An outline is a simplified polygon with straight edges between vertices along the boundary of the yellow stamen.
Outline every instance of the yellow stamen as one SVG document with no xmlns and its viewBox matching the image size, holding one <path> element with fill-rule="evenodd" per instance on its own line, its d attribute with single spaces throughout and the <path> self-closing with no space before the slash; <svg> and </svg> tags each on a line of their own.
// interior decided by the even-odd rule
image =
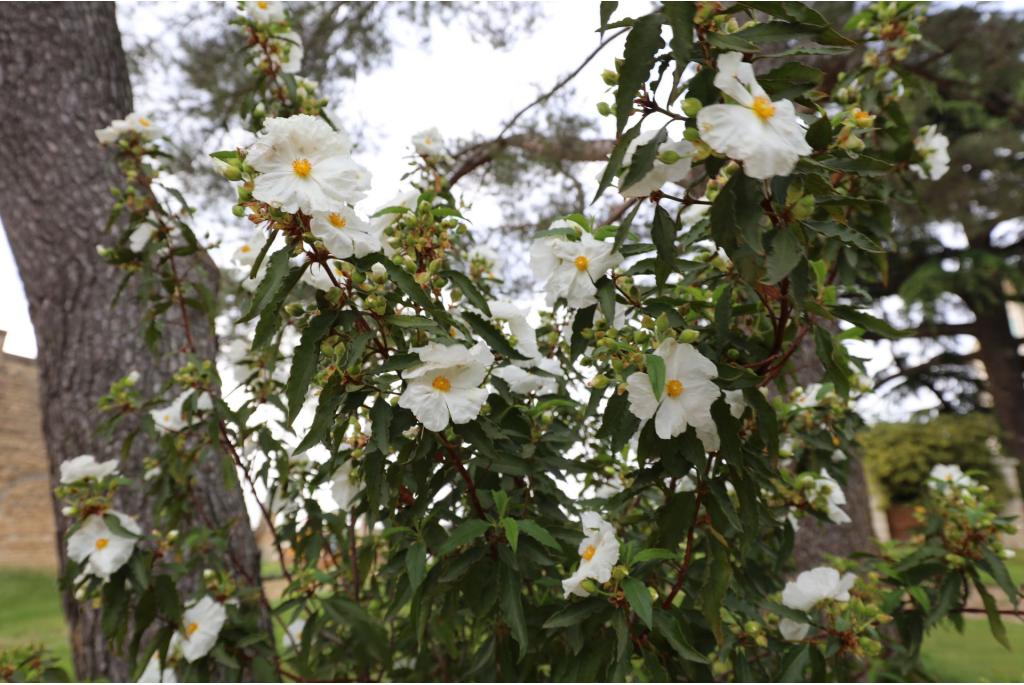
<svg viewBox="0 0 1024 685">
<path fill-rule="evenodd" d="M 294 173 L 298 176 L 304 178 L 310 174 L 312 167 L 310 162 L 306 159 L 298 159 L 292 162 L 292 166 Z"/>
<path fill-rule="evenodd" d="M 432 383 L 432 387 L 442 392 L 449 392 L 451 388 L 451 384 L 449 379 L 444 376 L 439 375 L 434 379 Z"/>
<path fill-rule="evenodd" d="M 252 248 L 248 245 L 243 245 L 240 249 L 240 250 L 244 255 L 244 253 L 248 253 L 250 252 Z"/>
<path fill-rule="evenodd" d="M 337 213 L 331 213 L 328 218 L 330 224 L 334 227 L 340 229 L 344 228 L 347 224 L 347 223 L 344 217 Z"/>
<path fill-rule="evenodd" d="M 269 4 L 268 2 L 264 0 L 260 0 L 257 4 L 257 5 L 260 9 L 265 10 L 268 8 Z"/>
<path fill-rule="evenodd" d="M 596 553 L 596 549 L 594 545 L 588 545 L 584 550 L 581 555 L 582 559 L 589 561 L 593 558 Z"/>
<path fill-rule="evenodd" d="M 109 540 L 106 538 L 100 538 L 95 541 L 95 546 L 97 550 L 102 550 L 109 545 Z"/>
<path fill-rule="evenodd" d="M 855 109 L 853 116 L 857 123 L 867 123 L 871 121 L 874 117 L 868 112 L 859 109 Z"/>
<path fill-rule="evenodd" d="M 144 117 L 140 117 L 139 120 L 139 124 L 144 127 L 148 127 L 150 126 L 152 122 L 148 119 Z"/>
<path fill-rule="evenodd" d="M 768 120 L 775 114 L 776 108 L 769 99 L 762 96 L 756 96 L 752 105 L 753 111 L 763 120 Z"/>
<path fill-rule="evenodd" d="M 574 262 L 575 266 L 578 270 L 582 272 L 587 270 L 589 263 L 589 259 L 585 256 L 581 255 L 576 258 Z"/>
<path fill-rule="evenodd" d="M 198 623 L 193 622 L 188 625 L 186 629 L 186 633 L 189 637 L 195 633 L 199 628 Z"/>
<path fill-rule="evenodd" d="M 671 379 L 666 383 L 665 390 L 666 393 L 669 397 L 674 398 L 682 394 L 685 388 L 683 383 L 676 379 Z"/>
</svg>

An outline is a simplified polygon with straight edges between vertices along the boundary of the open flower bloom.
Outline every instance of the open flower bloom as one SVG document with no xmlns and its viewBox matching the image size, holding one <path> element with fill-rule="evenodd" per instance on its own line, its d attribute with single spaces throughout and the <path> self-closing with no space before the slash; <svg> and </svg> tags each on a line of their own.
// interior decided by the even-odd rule
<svg viewBox="0 0 1024 685">
<path fill-rule="evenodd" d="M 60 484 L 67 484 L 73 483 L 90 478 L 98 480 L 118 473 L 118 460 L 114 459 L 101 462 L 97 462 L 93 455 L 84 454 L 60 463 Z"/>
<path fill-rule="evenodd" d="M 531 264 L 534 274 L 544 283 L 548 306 L 552 305 L 560 298 L 565 298 L 569 307 L 578 308 L 587 307 L 596 302 L 596 281 L 621 262 L 622 256 L 615 252 L 612 244 L 596 239 L 584 230 L 579 241 L 571 241 L 559 236 L 546 237 L 536 240 L 531 247 Z M 552 228 L 577 228 L 576 224 L 568 220 L 553 223 Z"/>
<path fill-rule="evenodd" d="M 399 406 L 411 410 L 416 417 L 428 430 L 441 431 L 448 425 L 449 419 L 456 424 L 465 424 L 477 417 L 489 392 L 480 386 L 487 373 L 487 369 L 494 361 L 494 356 L 483 342 L 479 342 L 470 349 L 458 344 L 449 346 L 433 343 L 412 350 L 424 362 L 419 366 L 401 373 L 408 384 L 399 401 Z"/>
<path fill-rule="evenodd" d="M 717 426 L 712 421 L 706 424 L 702 424 L 695 426 L 695 432 L 707 451 L 717 451 L 720 447 L 720 437 L 717 430 Z M 738 419 L 741 418 L 747 406 L 741 390 L 728 390 L 723 392 L 726 402 L 729 407 L 731 416 Z"/>
<path fill-rule="evenodd" d="M 227 617 L 226 607 L 207 595 L 184 611 L 182 621 L 184 632 L 176 632 L 172 637 L 170 651 L 179 650 L 184 658 L 191 663 L 207 655 L 213 648 Z"/>
<path fill-rule="evenodd" d="M 824 495 L 827 503 L 827 516 L 833 523 L 840 524 L 850 523 L 852 518 L 840 507 L 846 504 L 845 494 L 837 481 L 829 475 L 825 469 L 821 469 L 820 474 L 815 477 L 815 486 L 813 491 L 809 494 L 809 498 L 815 498 L 819 495 Z"/>
<path fill-rule="evenodd" d="M 444 154 L 444 139 L 437 128 L 435 127 L 422 131 L 413 136 L 412 141 L 416 153 L 426 157 L 435 157 Z"/>
<path fill-rule="evenodd" d="M 502 328 L 503 323 L 507 333 L 514 341 L 515 350 L 526 357 L 533 358 L 540 355 L 535 330 L 528 322 L 526 313 L 510 301 L 495 301 L 488 304 L 493 320 Z"/>
<path fill-rule="evenodd" d="M 557 379 L 544 375 L 532 373 L 519 366 L 510 365 L 493 370 L 493 375 L 498 377 L 505 381 L 513 392 L 521 394 L 537 393 L 542 394 L 549 394 L 557 391 Z M 543 364 L 537 365 L 545 371 L 556 372 L 543 367 L 551 365 Z M 556 360 L 546 360 L 554 362 L 554 367 L 558 366 Z M 555 369 L 560 373 L 560 368 Z"/>
<path fill-rule="evenodd" d="M 362 199 L 369 184 L 369 173 L 350 158 L 351 144 L 346 134 L 334 130 L 322 119 L 307 114 L 299 114 L 294 116 L 269 119 L 256 141 L 249 149 L 245 160 L 259 172 L 252 193 L 255 199 L 279 207 L 286 212 L 332 212 L 345 205 Z"/>
<path fill-rule="evenodd" d="M 955 489 L 971 487 L 978 485 L 977 481 L 964 473 L 959 465 L 936 464 L 930 471 L 928 485 L 932 489 L 943 489 L 949 487 Z"/>
<path fill-rule="evenodd" d="M 334 260 L 328 260 L 328 266 L 326 267 L 319 262 L 313 262 L 309 264 L 301 276 L 301 280 L 318 290 L 326 291 L 336 287 L 334 282 L 328 274 L 327 269 L 329 268 L 334 275 L 334 278 L 339 284 L 344 282 L 347 277 L 343 271 L 341 262 Z"/>
<path fill-rule="evenodd" d="M 343 206 L 334 211 L 314 213 L 310 226 L 311 232 L 320 239 L 335 257 L 343 259 L 353 256 L 360 258 L 381 250 L 380 229 L 359 217 L 353 209 Z"/>
<path fill-rule="evenodd" d="M 949 140 L 944 134 L 938 133 L 937 126 L 933 124 L 922 128 L 919 135 L 915 138 L 914 143 L 915 150 L 923 159 L 922 164 L 914 164 L 909 167 L 923 180 L 937 180 L 948 172 L 951 159 L 948 151 Z"/>
<path fill-rule="evenodd" d="M 177 432 L 192 424 L 191 417 L 185 417 L 185 403 L 194 391 L 187 389 L 180 394 L 168 405 L 151 410 L 150 414 L 159 432 Z M 200 393 L 196 401 L 195 412 L 207 411 L 213 408 L 212 398 L 206 391 Z"/>
<path fill-rule="evenodd" d="M 600 584 L 610 581 L 612 570 L 619 558 L 619 543 L 615 536 L 614 528 L 593 511 L 587 511 L 582 514 L 582 527 L 585 536 L 579 546 L 580 563 L 575 573 L 570 577 L 562 581 L 564 596 L 574 595 L 585 597 L 589 594 L 582 586 L 584 580 L 591 579 Z"/>
<path fill-rule="evenodd" d="M 152 140 L 164 135 L 164 131 L 145 115 L 133 111 L 123 119 L 115 119 L 105 128 L 96 130 L 95 134 L 99 142 L 104 145 L 113 143 L 124 134 L 134 133 L 144 140 Z"/>
<path fill-rule="evenodd" d="M 349 461 L 343 464 L 336 472 L 333 478 L 331 489 L 332 496 L 341 511 L 348 511 L 356 499 L 362 488 L 359 482 L 354 479 L 352 475 L 352 463 Z"/>
<path fill-rule="evenodd" d="M 177 683 L 176 675 L 173 668 L 168 667 L 161 670 L 158 652 L 154 653 L 148 662 L 146 667 L 137 682 L 142 683 Z"/>
<path fill-rule="evenodd" d="M 658 190 L 667 183 L 681 181 L 685 179 L 690 170 L 693 156 L 697 149 L 688 141 L 675 141 L 667 140 L 658 147 L 658 157 L 666 153 L 678 155 L 679 159 L 668 165 L 659 158 L 655 159 L 652 167 L 644 176 L 627 187 L 619 189 L 623 197 L 645 197 Z M 638 148 L 649 142 L 657 135 L 657 131 L 650 131 L 641 134 L 631 142 L 623 157 L 623 179 L 628 173 L 628 169 Z"/>
<path fill-rule="evenodd" d="M 736 104 L 717 104 L 704 107 L 698 113 L 698 127 L 702 140 L 716 152 L 743 163 L 745 174 L 751 178 L 764 179 L 791 173 L 800 156 L 808 155 L 813 151 L 805 140 L 804 126 L 797 117 L 793 104 L 788 100 L 772 101 L 758 83 L 750 63 L 743 62 L 741 53 L 731 52 L 720 56 L 717 63 L 718 71 L 714 80 L 715 87 L 734 100 Z"/>
<path fill-rule="evenodd" d="M 711 406 L 720 395 L 721 391 L 713 381 L 717 374 L 717 366 L 691 345 L 679 342 L 670 338 L 661 343 L 655 353 L 664 359 L 666 378 L 660 400 L 655 396 L 649 374 L 637 371 L 627 378 L 630 411 L 643 421 L 654 418 L 656 433 L 660 439 L 669 439 L 685 432 L 688 426 L 693 426 L 698 434 L 706 437 L 712 434 L 717 438 L 717 430 L 710 412 Z"/>
<path fill-rule="evenodd" d="M 247 17 L 252 21 L 258 23 L 274 23 L 286 21 L 285 3 L 281 1 L 269 1 L 265 0 L 253 1 L 250 0 L 245 3 L 244 10 Z"/>
<path fill-rule="evenodd" d="M 822 601 L 830 599 L 845 603 L 850 600 L 850 592 L 856 581 L 856 576 L 851 573 L 841 575 L 836 569 L 829 567 L 818 567 L 799 574 L 795 581 L 790 581 L 785 585 L 782 596 L 782 604 L 786 607 L 800 611 L 808 611 Z"/>
<path fill-rule="evenodd" d="M 68 557 L 80 564 L 84 564 L 84 573 L 106 581 L 130 559 L 136 543 L 136 537 L 126 537 L 110 529 L 102 515 L 94 514 L 86 518 L 82 525 L 67 538 Z M 138 534 L 142 531 L 131 516 L 111 509 L 108 513 L 116 517 L 124 529 L 131 533 Z"/>
</svg>

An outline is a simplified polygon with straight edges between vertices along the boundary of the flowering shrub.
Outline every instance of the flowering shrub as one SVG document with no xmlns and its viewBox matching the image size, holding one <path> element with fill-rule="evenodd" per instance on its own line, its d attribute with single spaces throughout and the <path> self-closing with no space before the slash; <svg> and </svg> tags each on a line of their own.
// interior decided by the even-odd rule
<svg viewBox="0 0 1024 685">
<path fill-rule="evenodd" d="M 807 515 L 845 526 L 845 456 L 858 423 L 847 402 L 860 389 L 859 367 L 840 340 L 889 329 L 864 311 L 863 285 L 881 270 L 890 223 L 888 207 L 916 168 L 942 169 L 940 134 L 921 138 L 902 115 L 893 69 L 920 19 L 912 5 L 880 3 L 858 15 L 850 28 L 872 37 L 864 64 L 823 91 L 824 73 L 793 57 L 845 53 L 857 44 L 798 2 L 737 5 L 666 3 L 651 15 L 613 20 L 615 3 L 602 3 L 602 30 L 627 32 L 623 57 L 608 74 L 618 135 L 597 195 L 616 185 L 628 199 L 624 210 L 607 222 L 584 208 L 537 235 L 529 254 L 548 306 L 534 316 L 501 297 L 496 255 L 475 244 L 453 183 L 458 156 L 434 129 L 415 137 L 416 171 L 392 204 L 368 215 L 357 205 L 371 183 L 342 128 L 331 121 L 313 83 L 296 75 L 302 50 L 281 4 L 246 2 L 237 21 L 254 56 L 254 84 L 241 113 L 255 136 L 251 146 L 213 154 L 222 176 L 238 185 L 235 215 L 251 224 L 252 238 L 237 253 L 244 280 L 224 311 L 193 274 L 203 259 L 184 197 L 159 181 L 162 140 L 136 115 L 99 133 L 125 171 L 114 210 L 128 221 L 104 256 L 147 284 L 152 313 L 143 333 L 153 340 L 170 312 L 188 329 L 229 315 L 246 345 L 231 347 L 241 390 L 223 395 L 215 364 L 197 348 L 160 397 L 141 397 L 128 375 L 101 402 L 115 421 L 133 421 L 156 441 L 145 484 L 158 524 L 149 532 L 110 506 L 113 491 L 131 484 L 93 457 L 74 461 L 59 492 L 76 523 L 67 542 L 77 596 L 102 602 L 106 635 L 144 679 L 379 680 L 745 680 L 854 679 L 869 670 L 910 674 L 925 629 L 963 609 L 968 582 L 981 591 L 997 638 L 1002 624 L 978 574 L 989 573 L 1017 600 L 1001 561 L 998 535 L 1009 528 L 967 484 L 937 487 L 921 541 L 790 577 L 794 530 Z M 196 520 L 188 504 L 192 466 L 208 453 L 217 454 L 253 497 L 270 529 L 284 590 L 273 598 L 225 552 L 231 528 L 248 522 Z M 794 353 L 812 345 L 826 375 L 824 385 L 794 388 L 788 374 Z M 764 57 L 777 66 L 755 77 L 754 62 Z M 880 639 L 891 621 L 901 640 Z"/>
</svg>

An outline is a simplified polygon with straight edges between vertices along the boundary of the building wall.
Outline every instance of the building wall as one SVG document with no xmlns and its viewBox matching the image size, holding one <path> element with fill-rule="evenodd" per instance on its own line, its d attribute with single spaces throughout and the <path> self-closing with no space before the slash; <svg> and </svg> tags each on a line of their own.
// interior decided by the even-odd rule
<svg viewBox="0 0 1024 685">
<path fill-rule="evenodd" d="M 42 418 L 39 405 L 38 376 L 35 360 L 6 354 L 2 350 L 6 333 L 0 330 L 0 566 L 56 570 L 55 529 L 49 480 L 48 462 L 42 430 Z"/>
</svg>

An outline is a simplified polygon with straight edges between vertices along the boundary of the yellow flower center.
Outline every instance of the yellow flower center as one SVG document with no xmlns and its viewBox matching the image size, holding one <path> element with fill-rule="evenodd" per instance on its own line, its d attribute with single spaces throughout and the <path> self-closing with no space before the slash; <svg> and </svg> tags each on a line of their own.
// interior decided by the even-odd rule
<svg viewBox="0 0 1024 685">
<path fill-rule="evenodd" d="M 762 96 L 756 96 L 752 105 L 753 111 L 763 120 L 768 120 L 775 114 L 776 108 L 769 99 Z"/>
<path fill-rule="evenodd" d="M 596 553 L 596 549 L 594 545 L 588 545 L 584 550 L 581 555 L 584 560 L 589 561 L 593 558 Z"/>
<path fill-rule="evenodd" d="M 579 271 L 583 272 L 587 270 L 589 263 L 589 259 L 585 256 L 581 255 L 576 258 L 574 262 L 575 266 Z"/>
<path fill-rule="evenodd" d="M 199 628 L 198 623 L 192 622 L 187 626 L 186 631 L 187 636 L 192 636 Z"/>
<path fill-rule="evenodd" d="M 432 143 L 432 139 L 430 136 L 426 136 L 424 139 L 424 143 L 427 145 L 431 145 Z"/>
<path fill-rule="evenodd" d="M 666 383 L 665 390 L 666 393 L 669 397 L 674 398 L 682 394 L 685 388 L 683 383 L 676 379 L 671 379 Z"/>
<path fill-rule="evenodd" d="M 865 123 L 870 121 L 874 117 L 870 113 L 859 109 L 856 109 L 853 115 L 856 122 L 861 123 Z"/>
<path fill-rule="evenodd" d="M 341 229 L 345 227 L 347 223 L 344 217 L 337 213 L 331 213 L 328 218 L 330 224 L 337 229 Z"/>
<path fill-rule="evenodd" d="M 140 117 L 139 120 L 139 124 L 144 127 L 148 127 L 150 126 L 152 122 L 148 119 L 144 117 Z"/>
<path fill-rule="evenodd" d="M 107 547 L 109 543 L 109 539 L 105 538 L 100 538 L 95 541 L 95 546 L 97 550 L 102 550 Z"/>
<path fill-rule="evenodd" d="M 240 249 L 240 250 L 243 254 L 248 253 L 250 252 L 252 248 L 248 245 L 243 245 Z"/>
<path fill-rule="evenodd" d="M 442 392 L 449 392 L 451 388 L 451 383 L 449 379 L 444 376 L 440 375 L 434 378 L 432 383 L 432 387 Z"/>
<path fill-rule="evenodd" d="M 267 1 L 261 0 L 257 3 L 257 5 L 260 9 L 265 10 L 268 8 L 269 4 Z"/>
<path fill-rule="evenodd" d="M 305 178 L 310 174 L 312 167 L 310 162 L 306 159 L 298 159 L 292 162 L 292 166 L 294 173 L 301 178 Z"/>
</svg>

